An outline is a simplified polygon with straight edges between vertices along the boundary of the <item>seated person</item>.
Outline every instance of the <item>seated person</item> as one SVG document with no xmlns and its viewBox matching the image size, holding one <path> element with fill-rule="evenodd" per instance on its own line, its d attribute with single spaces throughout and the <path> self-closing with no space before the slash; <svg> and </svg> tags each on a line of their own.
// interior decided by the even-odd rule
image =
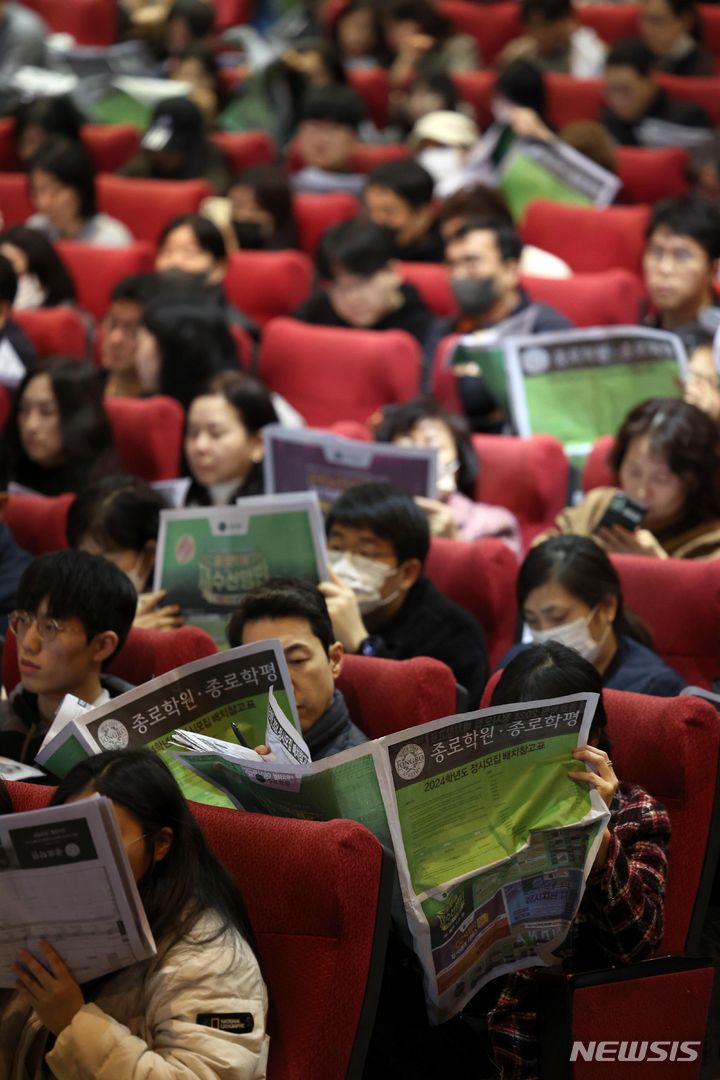
<svg viewBox="0 0 720 1080">
<path fill-rule="evenodd" d="M 638 17 L 640 36 L 655 56 L 657 70 L 680 76 L 709 77 L 716 73 L 715 61 L 711 53 L 700 45 L 701 35 L 701 19 L 693 0 L 642 0 Z"/>
<path fill-rule="evenodd" d="M 712 123 L 704 108 L 696 103 L 673 99 L 654 79 L 655 57 L 646 44 L 639 39 L 629 38 L 616 41 L 607 54 L 604 88 L 605 104 L 599 118 L 619 145 L 657 147 L 679 145 L 690 147 L 697 145 L 711 134 Z"/>
<path fill-rule="evenodd" d="M 330 39 L 337 51 L 346 72 L 382 66 L 387 61 L 387 51 L 384 41 L 380 13 L 371 0 L 349 0 L 350 1 L 330 16 L 332 22 L 329 31 Z"/>
<path fill-rule="evenodd" d="M 25 222 L 28 226 L 44 233 L 51 242 L 71 240 L 102 247 L 124 247 L 133 243 L 133 236 L 123 223 L 97 210 L 96 170 L 88 153 L 83 145 L 57 136 L 47 138 L 27 162 L 29 193 L 36 212 Z"/>
<path fill-rule="evenodd" d="M 246 593 L 228 625 L 228 640 L 231 647 L 251 644 L 276 637 L 282 646 L 288 666 L 303 736 L 314 760 L 325 758 L 367 741 L 367 737 L 351 721 L 343 695 L 335 686 L 343 661 L 343 644 L 336 639 L 324 597 L 316 587 L 299 579 L 274 578 Z"/>
<path fill-rule="evenodd" d="M 136 364 L 138 337 L 141 329 L 144 305 L 152 300 L 157 291 L 158 283 L 155 274 L 136 274 L 123 279 L 116 284 L 111 291 L 109 307 L 100 325 L 100 364 L 105 374 L 104 393 L 106 397 L 141 397 L 143 392 Z"/>
<path fill-rule="evenodd" d="M 138 596 L 127 576 L 104 558 L 79 551 L 63 550 L 37 557 L 24 572 L 17 588 L 17 608 L 10 617 L 10 627 L 16 637 L 20 682 L 7 701 L 0 702 L 0 755 L 28 763 L 33 761 L 65 695 L 69 693 L 92 705 L 100 705 L 130 689 L 130 685 L 102 671 L 124 645 L 135 615 Z"/>
<path fill-rule="evenodd" d="M 720 208 L 698 195 L 664 200 L 655 204 L 646 229 L 646 245 L 643 260 L 645 282 L 654 310 L 645 320 L 649 325 L 676 332 L 683 338 L 684 331 L 692 331 L 707 309 L 715 308 L 720 313 L 714 286 L 720 258 Z"/>
<path fill-rule="evenodd" d="M 689 160 L 686 172 L 691 188 L 691 193 L 712 200 L 720 200 L 720 134 L 714 134 L 699 145 L 690 150 Z"/>
<path fill-rule="evenodd" d="M 1 491 L 0 496 L 0 634 L 4 639 L 8 630 L 8 618 L 10 614 L 16 607 L 16 592 L 18 583 L 23 572 L 32 560 L 32 556 L 18 546 L 10 530 L 3 520 L 8 498 L 7 492 Z"/>
<path fill-rule="evenodd" d="M 500 58 L 500 66 L 519 58 L 530 60 L 545 72 L 556 72 L 580 78 L 595 78 L 603 73 L 605 58 L 605 46 L 593 29 L 578 24 L 570 0 L 522 0 L 520 7 L 520 17 L 523 29 L 523 35 L 514 39 L 503 49 Z"/>
<path fill-rule="evenodd" d="M 391 229 L 394 235 L 393 257 L 404 261 L 442 262 L 444 258 L 444 245 L 435 221 L 432 204 L 434 183 L 432 176 L 416 160 L 400 160 L 387 162 L 375 168 L 368 177 L 364 198 L 369 217 L 375 224 Z"/>
<path fill-rule="evenodd" d="M 566 508 L 556 517 L 555 528 L 544 535 L 571 533 L 591 537 L 609 552 L 665 558 L 712 559 L 720 557 L 720 433 L 716 423 L 694 406 L 677 399 L 652 399 L 637 406 L 628 413 L 617 435 L 608 462 L 618 478 L 619 489 L 648 508 L 641 527 L 632 532 L 618 524 L 597 529 L 617 488 L 602 487 L 591 490 L 579 505 Z"/>
<path fill-rule="evenodd" d="M 377 330 L 405 330 L 423 344 L 434 329 L 435 321 L 414 286 L 403 282 L 395 270 L 392 257 L 393 235 L 388 229 L 357 218 L 331 227 L 322 235 L 317 254 L 317 264 L 320 277 L 326 285 L 317 291 L 294 312 L 294 317 L 304 322 L 328 326 Z"/>
<path fill-rule="evenodd" d="M 266 1029 L 267 993 L 251 942 L 251 931 L 237 885 L 207 845 L 201 829 L 170 770 L 156 753 L 144 749 L 103 752 L 79 762 L 61 781 L 51 800 L 56 807 L 98 794 L 110 800 L 151 934 L 157 943 L 157 955 L 80 986 L 49 940 L 40 946 L 47 963 L 40 983 L 27 970 L 41 967 L 28 951 L 20 949 L 14 969 L 20 992 L 6 995 L 0 1007 L 0 1056 L 9 1074 L 29 1076 L 36 1060 L 54 1077 L 123 1077 L 140 1061 L 157 1076 L 186 1075 L 212 1080 L 253 1080 L 264 1075 L 268 1049 Z M 243 1020 L 232 1027 L 211 1024 L 211 1020 Z"/>
<path fill-rule="evenodd" d="M 588 691 L 600 694 L 587 745 L 573 751 L 579 770 L 567 773 L 571 781 L 595 788 L 611 812 L 575 921 L 568 937 L 555 954 L 565 970 L 576 971 L 640 962 L 653 956 L 661 944 L 664 927 L 664 905 L 670 820 L 663 806 L 639 786 L 618 780 L 611 759 L 611 746 L 606 731 L 607 721 L 602 699 L 602 681 L 596 669 L 573 651 L 555 643 L 534 646 L 513 660 L 497 684 L 492 697 L 492 706 L 545 699 Z M 537 989 L 532 970 L 521 970 L 485 987 L 467 1009 L 477 1015 L 486 1014 L 495 1061 L 503 1076 L 537 1078 Z M 596 772 L 585 771 L 582 763 L 594 765 Z"/>
<path fill-rule="evenodd" d="M 432 535 L 470 541 L 486 537 L 494 537 L 503 540 L 519 558 L 521 553 L 519 526 L 514 514 L 505 508 L 476 502 L 474 498 L 478 474 L 478 461 L 471 442 L 467 424 L 463 418 L 447 410 L 431 397 L 421 397 L 408 402 L 384 407 L 373 430 L 377 442 L 391 442 L 400 446 L 417 446 L 437 449 L 438 500 L 416 497 L 417 502 L 427 515 Z"/>
<path fill-rule="evenodd" d="M 161 605 L 165 591 L 152 592 L 152 587 L 160 512 L 166 505 L 162 495 L 147 483 L 137 478 L 120 475 L 108 475 L 86 486 L 69 507 L 66 529 L 68 544 L 73 548 L 106 558 L 125 573 L 137 592 L 137 610 L 133 626 L 150 629 L 170 629 L 184 624 L 179 605 Z"/>
<path fill-rule="evenodd" d="M 364 104 L 353 90 L 346 86 L 332 86 L 309 90 L 302 99 L 295 144 L 302 168 L 291 176 L 292 191 L 325 193 L 341 191 L 360 196 L 367 178 L 353 170 L 353 155 L 358 143 L 358 130 L 365 116 Z"/>
<path fill-rule="evenodd" d="M 437 198 L 446 196 L 448 190 L 453 190 L 458 176 L 462 177 L 471 154 L 480 137 L 478 127 L 473 119 L 461 112 L 442 109 L 425 114 L 416 121 L 407 141 L 415 154 L 415 159 L 432 177 L 434 184 L 434 194 Z"/>
<path fill-rule="evenodd" d="M 449 18 L 427 0 L 394 0 L 382 7 L 383 31 L 390 54 L 389 76 L 392 86 L 404 89 L 415 77 L 442 74 L 450 75 L 477 70 L 482 64 L 475 39 L 467 34 L 457 34 Z"/>
<path fill-rule="evenodd" d="M 683 391 L 684 401 L 702 410 L 716 422 L 720 424 L 720 373 L 718 369 L 718 358 L 712 335 L 700 333 L 695 347 L 688 356 L 687 375 Z"/>
<path fill-rule="evenodd" d="M 173 0 L 163 14 L 162 25 L 164 32 L 164 46 L 168 57 L 167 68 L 171 70 L 179 57 L 192 45 L 212 45 L 215 19 L 215 7 L 204 0 Z"/>
<path fill-rule="evenodd" d="M 23 310 L 54 307 L 60 305 L 75 305 L 77 298 L 74 282 L 65 264 L 53 245 L 42 232 L 17 224 L 0 232 L 0 253 L 11 261 L 18 280 L 17 291 L 13 305 L 16 310 Z"/>
<path fill-rule="evenodd" d="M 417 123 L 426 116 L 438 112 L 454 112 L 460 115 L 472 116 L 467 104 L 459 100 L 457 89 L 450 75 L 440 73 L 433 75 L 416 77 L 406 92 L 391 92 L 389 104 L 389 115 L 390 123 L 385 133 L 386 137 L 398 142 L 404 142 L 410 135 Z"/>
<path fill-rule="evenodd" d="M 221 70 L 214 51 L 209 45 L 195 43 L 189 46 L 173 59 L 171 78 L 184 83 L 191 87 L 188 96 L 198 107 L 201 111 L 206 129 L 210 131 L 217 126 L 218 115 L 225 104 L 226 95 L 221 76 Z"/>
<path fill-rule="evenodd" d="M 19 281 L 11 260 L 6 254 L 0 252 L 0 385 L 12 388 L 18 385 L 28 371 L 34 370 L 38 363 L 38 357 L 34 346 L 23 330 L 12 318 L 12 310 L 16 303 Z"/>
<path fill-rule="evenodd" d="M 502 335 L 516 317 L 523 315 L 522 333 L 540 333 L 568 329 L 572 325 L 566 317 L 547 305 L 532 302 L 519 280 L 519 261 L 522 250 L 522 242 L 516 230 L 500 218 L 483 217 L 469 219 L 446 243 L 446 258 L 452 291 L 460 311 L 460 316 L 446 321 L 444 333 L 472 334 L 491 329 Z M 477 364 L 467 363 L 454 369 L 458 379 L 458 388 L 465 412 L 474 431 L 499 431 L 505 419 Z"/>
<path fill-rule="evenodd" d="M 150 124 L 142 139 L 141 150 L 117 171 L 123 176 L 175 180 L 203 179 L 220 194 L 225 194 L 230 182 L 230 173 L 223 154 L 205 134 L 202 113 L 193 101 L 181 96 L 160 101 L 154 108 Z"/>
<path fill-rule="evenodd" d="M 20 104 L 14 114 L 15 125 L 13 131 L 16 155 L 24 167 L 30 158 L 40 147 L 48 137 L 59 136 L 76 143 L 81 142 L 81 129 L 84 122 L 84 118 L 70 96 L 64 95 L 37 98 Z"/>
<path fill-rule="evenodd" d="M 292 195 L 286 174 L 280 167 L 272 165 L 257 165 L 246 169 L 233 180 L 228 193 L 230 205 L 230 226 L 237 246 L 242 250 L 281 250 L 299 247 L 298 233 L 293 208 Z"/>
<path fill-rule="evenodd" d="M 237 371 L 216 375 L 191 401 L 188 409 L 184 445 L 184 453 L 192 479 L 184 501 L 186 506 L 215 506 L 234 505 L 238 497 L 264 494 L 264 483 L 262 466 L 263 452 L 262 427 L 279 421 L 271 396 L 259 380 L 246 373 Z"/>
<path fill-rule="evenodd" d="M 0 446 L 0 490 L 6 490 L 8 483 L 13 482 L 40 494 L 52 495 L 79 491 L 86 483 L 110 470 L 119 471 L 111 426 L 102 404 L 102 385 L 94 364 L 64 357 L 52 357 L 45 361 L 42 371 L 28 374 L 15 392 Z"/>
<path fill-rule="evenodd" d="M 487 677 L 487 660 L 483 630 L 471 615 L 442 595 L 422 572 L 431 542 L 426 516 L 410 496 L 386 484 L 370 483 L 350 488 L 331 506 L 326 523 L 329 562 L 333 580 L 319 584 L 332 619 L 334 635 L 348 652 L 398 659 L 426 656 L 445 662 L 468 693 L 468 709 L 477 708 Z"/>
<path fill-rule="evenodd" d="M 661 660 L 653 650 L 649 634 L 637 618 L 624 607 L 620 579 L 608 556 L 588 537 L 566 535 L 551 538 L 534 547 L 525 558 L 517 579 L 518 607 L 536 645 L 552 641 L 573 649 L 596 668 L 602 678 L 603 688 L 672 697 L 679 694 L 686 685 L 685 680 Z M 528 645 L 516 645 L 500 663 L 502 669 Z"/>
</svg>

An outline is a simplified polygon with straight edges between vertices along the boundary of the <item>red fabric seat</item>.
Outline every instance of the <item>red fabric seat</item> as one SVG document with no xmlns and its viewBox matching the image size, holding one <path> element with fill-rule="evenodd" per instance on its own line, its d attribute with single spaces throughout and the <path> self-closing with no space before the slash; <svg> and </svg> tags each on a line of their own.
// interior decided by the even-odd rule
<svg viewBox="0 0 720 1080">
<path fill-rule="evenodd" d="M 702 43 L 716 58 L 720 57 L 720 10 L 713 4 L 701 3 L 696 6 L 697 13 L 699 14 L 702 28 Z"/>
<path fill-rule="evenodd" d="M 184 180 L 180 181 L 122 177 L 108 174 L 100 174 L 97 179 L 97 192 L 99 209 L 124 223 L 136 239 L 155 243 L 166 223 L 177 215 L 197 211 L 203 199 L 215 193 L 210 185 L 202 180 Z"/>
<path fill-rule="evenodd" d="M 92 123 L 83 125 L 81 132 L 82 142 L 90 155 L 97 170 L 104 172 L 114 172 L 127 162 L 138 150 L 142 133 L 131 124 L 120 123 L 116 124 L 98 124 Z"/>
<path fill-rule="evenodd" d="M 529 204 L 520 228 L 524 241 L 551 252 L 564 259 L 575 273 L 588 273 L 621 268 L 640 276 L 645 228 L 650 214 L 647 206 L 597 208 L 569 206 L 538 198 Z"/>
<path fill-rule="evenodd" d="M 279 315 L 290 315 L 308 296 L 312 285 L 313 269 L 310 259 L 303 253 L 291 250 L 272 252 L 248 251 L 235 251 L 230 255 L 225 282 L 225 290 L 228 300 L 261 326 Z"/>
<path fill-rule="evenodd" d="M 314 257 L 320 239 L 324 232 L 332 226 L 356 217 L 360 212 L 361 208 L 357 199 L 349 193 L 338 192 L 325 194 L 300 193 L 293 196 L 293 210 L 298 229 L 300 246 L 305 253 Z"/>
<path fill-rule="evenodd" d="M 75 497 L 72 493 L 47 498 L 41 495 L 9 494 L 3 518 L 17 544 L 23 549 L 33 555 L 39 555 L 67 547 L 66 526 L 68 510 Z"/>
<path fill-rule="evenodd" d="M 425 566 L 426 575 L 444 595 L 472 614 L 482 626 L 486 636 L 490 670 L 496 666 L 513 643 L 516 626 L 515 580 L 517 575 L 517 562 L 514 555 L 502 541 L 490 538 L 469 542 L 434 537 Z"/>
<path fill-rule="evenodd" d="M 17 172 L 0 172 L 0 209 L 5 227 L 20 224 L 24 224 L 34 211 L 27 189 L 27 177 L 25 173 Z"/>
<path fill-rule="evenodd" d="M 686 172 L 688 161 L 688 152 L 682 147 L 652 148 L 618 146 L 615 150 L 617 157 L 618 175 L 622 182 L 620 194 L 622 201 L 630 204 L 641 203 L 651 205 L 659 199 L 687 195 L 689 187 Z"/>
<path fill-rule="evenodd" d="M 556 73 L 546 75 L 547 103 L 547 111 L 549 119 L 558 129 L 570 123 L 583 120 L 597 120 L 601 109 L 603 98 L 603 83 L 601 79 L 580 79 L 573 76 Z"/>
<path fill-rule="evenodd" d="M 20 163 L 16 151 L 15 134 L 14 136 L 15 124 L 13 117 L 2 117 L 0 120 L 0 172 L 17 172 L 20 168 Z"/>
<path fill-rule="evenodd" d="M 153 267 L 153 250 L 147 242 L 138 242 L 126 248 L 104 248 L 100 253 L 94 245 L 63 241 L 55 245 L 75 283 L 79 305 L 99 320 L 103 317 L 109 307 L 111 290 L 127 276 L 151 271 Z"/>
<path fill-rule="evenodd" d="M 452 76 L 459 100 L 469 103 L 474 111 L 477 124 L 482 130 L 492 122 L 491 102 L 495 81 L 495 72 L 491 70 L 456 73 Z M 490 5 L 483 5 L 482 9 L 478 8 L 478 12 L 489 10 Z M 498 5 L 492 7 L 499 6 L 516 8 L 516 4 Z M 463 3 L 463 7 L 468 7 L 472 5 Z"/>
<path fill-rule="evenodd" d="M 545 528 L 552 524 L 556 515 L 566 505 L 570 475 L 569 464 L 561 443 L 550 435 L 539 434 L 527 437 L 474 434 L 472 441 L 479 465 L 479 474 L 474 497 L 479 501 L 507 507 L 517 516 L 525 544 Z"/>
<path fill-rule="evenodd" d="M 350 159 L 349 166 L 349 171 L 364 174 L 368 173 L 381 164 L 391 161 L 409 157 L 411 153 L 410 149 L 403 144 L 358 144 Z M 286 162 L 288 170 L 291 174 L 300 171 L 304 166 L 298 148 L 297 139 L 293 139 L 288 145 L 286 155 Z"/>
<path fill-rule="evenodd" d="M 378 66 L 364 69 L 351 70 L 347 72 L 348 83 L 360 97 L 363 101 L 369 117 L 380 131 L 388 126 L 388 115 L 390 87 L 388 74 L 384 68 Z"/>
<path fill-rule="evenodd" d="M 178 474 L 185 416 L 182 406 L 174 398 L 158 395 L 146 399 L 124 398 L 120 397 L 106 398 L 104 404 L 112 426 L 114 442 L 124 471 L 149 482 L 176 478 Z"/>
<path fill-rule="evenodd" d="M 638 16 L 640 11 L 639 5 L 630 3 L 611 4 L 593 4 L 577 8 L 576 17 L 582 25 L 592 28 L 605 43 L 612 44 L 622 38 L 639 36 Z"/>
<path fill-rule="evenodd" d="M 464 0 L 442 0 L 438 5 L 439 11 L 450 20 L 458 32 L 470 35 L 477 41 L 483 64 L 488 66 L 493 64 L 497 56 L 512 39 L 519 36 L 522 32 L 518 4 L 503 2 L 481 4 L 471 3 Z"/>
<path fill-rule="evenodd" d="M 361 1075 L 376 1008 L 389 927 L 393 864 L 373 835 L 356 822 L 337 820 L 326 822 L 291 820 L 190 803 L 192 811 L 201 826 L 211 849 L 228 869 L 244 899 L 270 1001 L 268 1025 L 270 1040 L 267 1080 L 320 1080 Z M 21 811 L 47 805 L 51 788 L 13 782 L 9 786 L 14 810 Z"/>
<path fill-rule="evenodd" d="M 616 486 L 618 481 L 616 476 L 608 463 L 608 458 L 614 444 L 614 436 L 606 435 L 597 439 L 593 445 L 586 459 L 582 475 L 582 491 L 586 493 L 596 487 L 611 486 Z"/>
<path fill-rule="evenodd" d="M 707 77 L 703 78 L 675 76 L 663 73 L 658 73 L 657 80 L 668 92 L 674 98 L 695 103 L 704 107 L 714 127 L 720 125 L 720 77 Z"/>
<path fill-rule="evenodd" d="M 27 5 L 35 10 L 47 23 L 53 32 L 72 34 L 78 45 L 95 46 L 108 46 L 117 42 L 119 30 L 117 6 L 115 0 L 39 0 L 27 0 Z"/>
<path fill-rule="evenodd" d="M 580 273 L 567 280 L 532 277 L 523 277 L 522 282 L 533 301 L 549 304 L 565 315 L 577 327 L 636 324 L 644 291 L 642 283 L 636 274 L 624 269 L 609 269 L 595 273 Z"/>
<path fill-rule="evenodd" d="M 363 422 L 381 406 L 407 400 L 418 393 L 420 376 L 420 347 L 415 339 L 403 331 L 377 331 L 314 326 L 290 319 L 274 319 L 265 328 L 259 355 L 259 375 L 269 388 L 283 395 L 298 409 L 310 426 L 326 427 L 339 419 L 352 419 Z"/>
<path fill-rule="evenodd" d="M 212 141 L 218 146 L 225 156 L 231 168 L 232 175 L 236 176 L 246 168 L 257 165 L 273 164 L 277 157 L 277 148 L 274 141 L 270 135 L 263 131 L 236 132 L 216 131 L 212 133 Z"/>
<path fill-rule="evenodd" d="M 456 684 L 454 674 L 447 665 L 435 659 L 420 657 L 402 661 L 352 655 L 346 655 L 337 685 L 345 698 L 352 721 L 372 740 L 456 713 Z"/>
<path fill-rule="evenodd" d="M 449 283 L 449 275 L 445 266 L 439 263 L 406 262 L 400 261 L 396 263 L 396 269 L 404 281 L 414 285 L 426 306 L 436 315 L 446 317 L 457 313 L 458 308 Z"/>
<path fill-rule="evenodd" d="M 78 359 L 84 359 L 88 354 L 88 341 L 86 325 L 78 311 L 69 307 L 58 306 L 54 308 L 40 308 L 13 311 L 12 318 L 22 328 L 33 343 L 41 359 L 56 355 L 69 356 Z"/>
<path fill-rule="evenodd" d="M 253 7 L 252 0 L 214 0 L 215 16 L 214 31 L 220 33 L 232 26 L 246 24 L 250 22 Z"/>
</svg>

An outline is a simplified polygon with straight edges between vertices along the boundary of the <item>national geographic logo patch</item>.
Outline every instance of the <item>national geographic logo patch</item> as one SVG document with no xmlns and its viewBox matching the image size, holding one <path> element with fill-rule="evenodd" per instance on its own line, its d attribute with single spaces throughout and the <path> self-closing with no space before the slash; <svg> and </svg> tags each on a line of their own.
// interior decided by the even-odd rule
<svg viewBox="0 0 720 1080">
<path fill-rule="evenodd" d="M 209 1027 L 219 1031 L 237 1034 L 244 1034 L 252 1032 L 254 1027 L 254 1019 L 252 1013 L 230 1013 L 224 1014 L 204 1013 L 197 1015 L 196 1022 L 200 1025 Z"/>
</svg>

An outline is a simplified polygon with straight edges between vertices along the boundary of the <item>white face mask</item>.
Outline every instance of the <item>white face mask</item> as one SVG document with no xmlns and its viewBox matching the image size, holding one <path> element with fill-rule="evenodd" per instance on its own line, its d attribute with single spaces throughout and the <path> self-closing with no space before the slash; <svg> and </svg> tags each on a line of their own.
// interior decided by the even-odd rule
<svg viewBox="0 0 720 1080">
<path fill-rule="evenodd" d="M 376 560 L 348 552 L 334 551 L 327 552 L 329 564 L 335 573 L 353 592 L 357 599 L 359 608 L 362 614 L 369 614 L 391 603 L 399 595 L 399 590 L 394 590 L 388 597 L 382 597 L 381 591 L 388 577 L 395 573 L 395 569 L 387 566 Z"/>
<path fill-rule="evenodd" d="M 457 147 L 429 147 L 423 150 L 417 155 L 416 159 L 421 166 L 426 169 L 436 183 L 460 169 L 463 162 L 462 152 Z"/>
<path fill-rule="evenodd" d="M 585 617 L 581 617 L 570 622 L 547 630 L 530 630 L 533 643 L 538 644 L 553 641 L 575 650 L 590 663 L 594 663 L 598 657 L 610 627 L 607 627 L 600 641 L 594 639 L 589 630 L 589 624 L 597 609 L 595 608 Z"/>
<path fill-rule="evenodd" d="M 36 275 L 29 273 L 24 273 L 18 278 L 18 282 L 16 295 L 13 306 L 17 310 L 25 310 L 39 308 L 44 304 L 46 297 L 46 292 L 42 287 Z"/>
</svg>

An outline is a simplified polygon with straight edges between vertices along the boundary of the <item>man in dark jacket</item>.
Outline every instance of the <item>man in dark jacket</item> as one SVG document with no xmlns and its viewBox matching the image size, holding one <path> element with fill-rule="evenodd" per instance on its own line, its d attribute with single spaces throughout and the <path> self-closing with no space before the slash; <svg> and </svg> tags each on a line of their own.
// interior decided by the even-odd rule
<svg viewBox="0 0 720 1080">
<path fill-rule="evenodd" d="M 351 721 L 344 698 L 334 684 L 342 668 L 343 646 L 335 637 L 325 600 L 316 587 L 299 579 L 275 578 L 252 590 L 244 596 L 228 627 L 228 639 L 232 648 L 276 637 L 283 648 L 289 671 L 303 735 L 314 761 L 368 741 L 366 736 Z"/>
<path fill-rule="evenodd" d="M 122 647 L 130 630 L 136 612 L 137 594 L 128 577 L 112 563 L 102 557 L 75 550 L 62 550 L 36 558 L 23 573 L 17 592 L 17 608 L 10 617 L 10 626 L 16 637 L 21 682 L 8 700 L 0 703 L 0 756 L 28 763 L 32 762 L 66 694 L 71 694 L 92 705 L 99 705 L 130 688 L 128 684 L 104 675 L 103 668 Z"/>
<path fill-rule="evenodd" d="M 470 614 L 441 594 L 422 572 L 430 544 L 429 527 L 425 515 L 410 496 L 382 483 L 369 483 L 350 488 L 331 506 L 326 525 L 332 580 L 319 586 L 327 601 L 334 633 L 348 652 L 397 659 L 426 656 L 446 662 L 468 694 L 468 708 L 478 708 L 488 671 L 484 634 L 479 624 Z"/>
</svg>

